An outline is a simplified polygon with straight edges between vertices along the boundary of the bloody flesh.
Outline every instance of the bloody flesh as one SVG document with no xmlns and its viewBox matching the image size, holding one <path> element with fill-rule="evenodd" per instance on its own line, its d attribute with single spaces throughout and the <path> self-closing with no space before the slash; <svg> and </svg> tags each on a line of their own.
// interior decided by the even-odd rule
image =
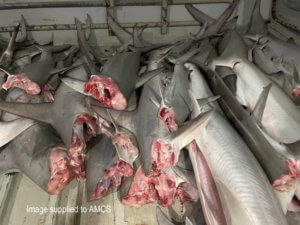
<svg viewBox="0 0 300 225">
<path fill-rule="evenodd" d="M 26 75 L 27 74 L 21 73 L 23 74 L 13 75 L 9 75 L 6 82 L 2 85 L 3 89 L 7 90 L 13 87 L 17 87 L 21 89 L 25 90 L 26 93 L 30 95 L 38 95 L 41 91 L 41 90 L 40 86 L 36 83 L 31 81 Z"/>
<path fill-rule="evenodd" d="M 69 157 L 68 157 L 66 149 L 61 147 L 55 147 L 50 150 L 50 166 L 51 176 L 47 186 L 47 192 L 52 195 L 55 195 L 60 193 L 68 184 L 73 178 L 73 174 L 71 169 L 69 165 Z"/>
<path fill-rule="evenodd" d="M 97 185 L 94 193 L 92 196 L 88 201 L 92 201 L 97 200 L 103 197 L 111 187 L 119 187 L 121 184 L 121 180 L 122 176 L 128 177 L 133 175 L 133 170 L 131 166 L 127 163 L 122 160 L 118 160 L 118 162 L 114 163 L 107 168 L 104 173 L 103 178 L 99 181 Z"/>
<path fill-rule="evenodd" d="M 127 101 L 126 99 L 120 91 L 118 86 L 115 81 L 111 78 L 106 76 L 98 75 L 91 75 L 91 77 L 87 83 L 85 85 L 84 91 L 85 93 L 90 95 L 94 98 L 98 100 L 100 103 L 109 108 L 120 110 L 124 110 L 127 106 Z"/>
</svg>

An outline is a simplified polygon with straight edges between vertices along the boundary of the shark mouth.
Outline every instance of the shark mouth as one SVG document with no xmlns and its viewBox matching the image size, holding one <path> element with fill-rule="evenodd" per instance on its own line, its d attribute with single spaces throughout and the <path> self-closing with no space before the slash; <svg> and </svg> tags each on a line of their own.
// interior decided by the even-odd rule
<svg viewBox="0 0 300 225">
<path fill-rule="evenodd" d="M 96 136 L 98 132 L 98 127 L 99 127 L 97 118 L 93 117 L 86 113 L 84 113 L 77 117 L 77 118 L 74 124 L 73 131 L 72 143 L 69 147 L 68 150 L 68 154 L 70 158 L 70 165 L 73 169 L 73 174 L 74 172 L 76 179 L 85 178 L 85 157 L 86 143 L 92 136 Z"/>
<path fill-rule="evenodd" d="M 115 147 L 117 152 L 120 159 L 130 164 L 132 164 L 139 154 L 139 150 L 138 149 L 132 140 L 132 139 L 130 135 L 122 132 L 118 133 L 112 138 L 112 142 Z"/>
<path fill-rule="evenodd" d="M 132 176 L 133 172 L 133 168 L 127 163 L 122 160 L 118 160 L 118 162 L 111 164 L 105 171 L 103 177 L 98 183 L 96 187 L 95 191 L 91 198 L 90 197 L 89 201 L 94 201 L 99 199 L 106 195 L 106 194 L 111 187 L 115 187 L 116 188 L 120 186 L 121 184 L 121 180 L 122 176 L 128 177 Z"/>
<path fill-rule="evenodd" d="M 179 156 L 179 152 L 175 151 L 171 145 L 167 142 L 162 139 L 158 138 L 157 139 L 153 141 L 151 148 L 151 156 L 152 170 L 155 171 L 160 171 L 166 168 L 173 166 L 175 166 L 178 160 Z"/>
<path fill-rule="evenodd" d="M 295 97 L 300 97 L 300 88 L 294 88 L 292 92 L 292 96 Z"/>
<path fill-rule="evenodd" d="M 296 161 L 290 160 L 286 160 L 286 164 L 288 169 L 288 174 L 283 176 L 280 178 L 274 181 L 272 185 L 277 191 L 282 191 L 282 192 L 286 191 L 287 186 L 290 186 L 290 182 L 295 179 L 300 179 L 300 174 L 299 169 L 300 165 Z"/>
<path fill-rule="evenodd" d="M 124 110 L 127 106 L 127 101 L 119 89 L 119 88 L 115 81 L 111 78 L 106 76 L 98 75 L 91 75 L 91 77 L 87 83 L 85 84 L 84 91 L 85 93 L 90 95 L 97 100 L 106 107 L 118 110 Z"/>
<path fill-rule="evenodd" d="M 166 173 L 157 173 L 153 172 L 146 176 L 144 172 L 142 167 L 139 167 L 135 175 L 129 191 L 128 195 L 122 199 L 122 203 L 129 206 L 134 208 L 138 208 L 146 204 L 154 203 L 155 201 L 159 200 L 160 206 L 167 207 L 173 204 L 174 197 L 178 197 L 182 203 L 189 201 L 197 201 L 198 197 L 197 190 L 192 187 L 186 182 L 180 183 L 176 188 L 176 181 L 175 177 Z"/>
<path fill-rule="evenodd" d="M 62 147 L 56 147 L 51 149 L 50 158 L 50 168 L 51 174 L 50 179 L 47 186 L 47 192 L 51 195 L 56 195 L 60 193 L 73 179 L 73 174 L 71 169 L 69 165 L 69 157 L 68 157 L 66 149 Z"/>
<path fill-rule="evenodd" d="M 17 87 L 24 90 L 27 94 L 32 95 L 37 95 L 41 92 L 41 88 L 40 87 L 37 83 L 33 82 L 23 73 L 16 75 L 8 75 L 7 81 L 2 85 L 3 89 L 7 90 L 13 87 Z"/>
<path fill-rule="evenodd" d="M 175 121 L 175 113 L 173 109 L 166 107 L 162 107 L 159 111 L 158 115 L 159 115 L 160 120 L 167 126 L 170 132 L 173 132 L 177 130 L 178 128 L 178 126 L 176 122 Z"/>
</svg>

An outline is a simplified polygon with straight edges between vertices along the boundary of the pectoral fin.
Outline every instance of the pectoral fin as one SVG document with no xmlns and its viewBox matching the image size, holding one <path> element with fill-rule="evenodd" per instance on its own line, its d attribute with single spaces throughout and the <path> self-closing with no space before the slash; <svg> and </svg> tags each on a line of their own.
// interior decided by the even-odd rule
<svg viewBox="0 0 300 225">
<path fill-rule="evenodd" d="M 270 84 L 263 88 L 263 90 L 260 95 L 254 108 L 251 115 L 252 117 L 259 126 L 261 126 L 262 117 L 263 115 L 267 100 L 269 92 L 272 86 L 272 83 L 270 83 Z"/>
<path fill-rule="evenodd" d="M 0 143 L 0 147 L 2 147 L 11 141 L 20 134 L 27 129 L 36 123 L 35 121 L 28 119 L 24 118 L 20 118 L 15 120 L 7 122 L 0 122 Z"/>
<path fill-rule="evenodd" d="M 24 117 L 43 122 L 50 124 L 53 122 L 52 119 L 54 114 L 53 113 L 53 103 L 24 103 L 10 102 L 0 101 L 0 110 L 2 110 L 19 116 Z"/>
<path fill-rule="evenodd" d="M 202 127 L 206 126 L 206 125 L 214 111 L 209 111 L 202 114 L 198 115 L 195 119 L 191 120 L 182 126 L 176 131 L 170 134 L 166 139 L 174 149 L 178 151 L 180 150 L 189 144 L 195 139 L 200 136 L 203 131 Z"/>
</svg>

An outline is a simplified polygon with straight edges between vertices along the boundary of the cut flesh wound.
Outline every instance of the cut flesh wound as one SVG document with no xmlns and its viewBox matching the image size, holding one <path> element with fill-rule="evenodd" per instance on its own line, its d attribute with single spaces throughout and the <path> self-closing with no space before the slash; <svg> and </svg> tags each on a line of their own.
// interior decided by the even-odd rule
<svg viewBox="0 0 300 225">
<path fill-rule="evenodd" d="M 300 88 L 294 88 L 292 94 L 294 97 L 300 97 Z"/>
<path fill-rule="evenodd" d="M 118 160 L 118 162 L 111 164 L 105 171 L 103 177 L 98 183 L 96 187 L 95 191 L 91 198 L 88 200 L 91 201 L 97 200 L 101 198 L 106 194 L 110 187 L 119 187 L 121 184 L 121 180 L 122 176 L 128 177 L 133 175 L 133 170 L 131 166 L 127 163 L 122 160 Z"/>
<path fill-rule="evenodd" d="M 178 160 L 179 154 L 179 153 L 174 150 L 171 145 L 162 139 L 159 138 L 153 141 L 151 148 L 151 155 L 152 169 L 155 171 L 159 171 L 166 168 L 173 166 L 175 166 Z"/>
<path fill-rule="evenodd" d="M 288 174 L 283 176 L 280 178 L 274 181 L 272 185 L 276 190 L 281 191 L 285 191 L 285 185 L 290 186 L 291 181 L 295 179 L 300 179 L 299 164 L 299 162 L 296 162 L 292 160 L 286 160 L 286 164 L 288 169 Z"/>
<path fill-rule="evenodd" d="M 85 170 L 84 163 L 85 157 L 86 143 L 92 136 L 96 136 L 98 132 L 98 127 L 99 127 L 97 118 L 90 115 L 86 113 L 82 113 L 76 120 L 74 124 L 73 131 L 72 143 L 69 147 L 68 150 L 68 154 L 70 157 L 70 165 L 73 169 L 74 174 L 77 179 L 86 177 L 85 176 Z"/>
<path fill-rule="evenodd" d="M 33 82 L 23 73 L 16 75 L 8 75 L 7 81 L 2 85 L 3 89 L 7 90 L 13 87 L 17 87 L 21 89 L 25 90 L 26 93 L 30 95 L 37 95 L 41 92 L 41 88 L 40 87 L 37 83 Z"/>
<path fill-rule="evenodd" d="M 118 155 L 120 159 L 130 164 L 132 164 L 137 157 L 138 157 L 139 151 L 136 145 L 132 139 L 135 137 L 132 137 L 128 134 L 124 132 L 119 132 L 112 138 L 112 142 L 116 149 Z"/>
<path fill-rule="evenodd" d="M 124 110 L 127 106 L 127 101 L 119 89 L 119 88 L 115 81 L 111 78 L 106 76 L 98 75 L 91 75 L 91 77 L 89 81 L 85 84 L 84 92 L 87 94 L 91 95 L 93 98 L 97 99 L 100 103 L 109 108 L 120 110 Z"/>
<path fill-rule="evenodd" d="M 146 204 L 152 203 L 158 200 L 163 207 L 167 207 L 173 204 L 174 197 L 178 197 L 182 203 L 189 201 L 195 201 L 197 195 L 197 191 L 185 182 L 183 182 L 176 186 L 176 181 L 175 177 L 164 172 L 159 173 L 153 172 L 146 176 L 144 172 L 142 167 L 139 167 L 135 175 L 129 191 L 128 195 L 122 199 L 122 203 L 131 207 L 137 208 L 142 206 Z"/>
<path fill-rule="evenodd" d="M 51 176 L 47 186 L 47 192 L 52 195 L 55 195 L 60 193 L 68 184 L 73 178 L 73 174 L 71 169 L 69 165 L 69 157 L 68 157 L 66 149 L 62 147 L 55 147 L 50 150 L 50 166 Z"/>
</svg>

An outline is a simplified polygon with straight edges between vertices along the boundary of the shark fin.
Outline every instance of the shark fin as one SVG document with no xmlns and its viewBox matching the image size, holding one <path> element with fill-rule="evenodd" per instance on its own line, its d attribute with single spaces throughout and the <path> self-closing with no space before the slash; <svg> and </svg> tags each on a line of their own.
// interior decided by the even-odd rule
<svg viewBox="0 0 300 225">
<path fill-rule="evenodd" d="M 274 189 L 275 194 L 277 197 L 279 201 L 281 206 L 284 213 L 285 214 L 287 213 L 288 209 L 289 206 L 294 196 L 295 196 L 296 190 L 299 184 L 299 181 L 297 180 L 292 180 L 288 188 L 288 190 L 284 191 L 276 191 L 278 190 Z"/>
<path fill-rule="evenodd" d="M 250 35 L 253 34 L 260 34 L 260 35 L 268 33 L 267 32 L 267 27 L 261 15 L 260 6 L 261 8 L 261 0 L 256 0 L 255 3 L 251 17 L 250 26 L 248 32 Z"/>
<path fill-rule="evenodd" d="M 132 38 L 132 35 L 121 26 L 113 17 L 109 16 L 107 18 L 107 22 L 109 26 L 120 41 L 122 43 L 128 43 L 131 39 L 133 42 Z"/>
<path fill-rule="evenodd" d="M 191 4 L 185 4 L 185 7 L 190 14 L 196 21 L 200 23 L 200 25 L 204 25 L 205 23 L 212 24 L 215 20 Z"/>
<path fill-rule="evenodd" d="M 143 73 L 140 77 L 137 78 L 136 85 L 136 89 L 142 86 L 148 81 L 154 77 L 158 75 L 166 69 L 164 67 L 160 67 L 162 68 L 154 69 L 154 70 Z"/>
<path fill-rule="evenodd" d="M 35 121 L 28 119 L 24 118 L 20 118 L 15 120 L 6 122 L 0 122 L 0 130 L 2 131 L 0 137 L 0 147 L 2 147 L 11 141 L 20 134 L 27 129 L 36 123 Z"/>
<path fill-rule="evenodd" d="M 156 216 L 158 225 L 174 225 L 173 223 L 169 221 L 169 220 L 160 207 L 157 206 L 156 211 Z"/>
<path fill-rule="evenodd" d="M 21 117 L 24 117 L 43 122 L 50 124 L 52 124 L 53 108 L 53 103 L 26 103 L 12 102 L 0 101 L 0 109 L 7 112 L 17 115 Z"/>
<path fill-rule="evenodd" d="M 83 32 L 82 29 L 82 24 L 76 17 L 75 19 L 76 28 L 77 30 L 78 42 L 80 49 L 85 57 L 88 64 L 90 70 L 92 74 L 98 74 L 99 72 L 99 70 L 95 64 L 92 59 L 92 56 L 90 52 L 89 51 L 89 47 Z"/>
<path fill-rule="evenodd" d="M 271 89 L 272 85 L 272 83 L 270 83 L 270 84 L 264 87 L 261 93 L 253 110 L 251 116 L 256 122 L 259 126 L 261 126 L 261 122 L 264 111 L 266 104 L 270 89 Z"/>
<path fill-rule="evenodd" d="M 87 95 L 84 91 L 85 84 L 86 83 L 80 80 L 75 79 L 67 77 L 65 77 L 61 79 L 62 82 L 76 91 L 82 94 Z"/>
<path fill-rule="evenodd" d="M 167 136 L 166 139 L 175 150 L 178 151 L 180 150 L 189 144 L 198 137 L 200 136 L 202 131 L 201 128 L 206 125 L 214 111 L 210 110 L 212 111 L 209 111 L 199 115 L 195 118 L 189 121 L 183 125 L 176 131 Z"/>
</svg>

